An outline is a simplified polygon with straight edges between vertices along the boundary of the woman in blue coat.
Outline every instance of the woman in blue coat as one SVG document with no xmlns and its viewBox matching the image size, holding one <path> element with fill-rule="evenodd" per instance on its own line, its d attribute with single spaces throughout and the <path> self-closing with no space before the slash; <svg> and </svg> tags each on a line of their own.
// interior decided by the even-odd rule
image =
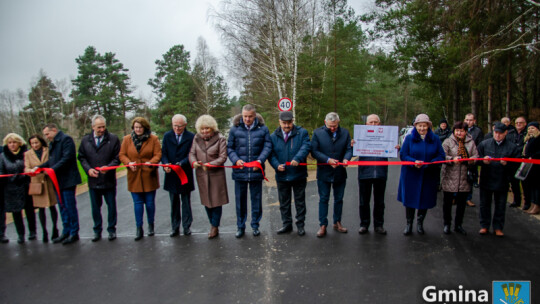
<svg viewBox="0 0 540 304">
<path fill-rule="evenodd" d="M 402 161 L 408 161 L 415 162 L 417 165 L 412 165 L 402 166 L 398 191 L 398 201 L 402 202 L 406 209 L 406 215 L 407 225 L 404 231 L 404 235 L 410 235 L 412 232 L 412 226 L 416 209 L 418 209 L 417 216 L 417 230 L 419 234 L 424 234 L 423 223 L 428 209 L 435 207 L 437 198 L 437 190 L 439 179 L 438 171 L 436 165 L 422 165 L 423 162 L 431 162 L 445 160 L 445 154 L 439 139 L 431 129 L 433 125 L 426 114 L 420 114 L 415 119 L 414 128 L 411 134 L 406 137 L 400 152 L 400 157 Z"/>
</svg>

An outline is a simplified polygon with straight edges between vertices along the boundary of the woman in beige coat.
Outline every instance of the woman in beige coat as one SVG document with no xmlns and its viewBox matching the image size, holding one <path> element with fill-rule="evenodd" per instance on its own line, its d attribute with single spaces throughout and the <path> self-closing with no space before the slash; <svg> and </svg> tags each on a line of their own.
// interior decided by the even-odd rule
<svg viewBox="0 0 540 304">
<path fill-rule="evenodd" d="M 468 165 L 473 165 L 475 161 L 461 162 L 457 162 L 461 158 L 478 158 L 478 152 L 472 136 L 467 133 L 468 126 L 465 122 L 457 121 L 453 127 L 453 133 L 450 137 L 446 139 L 442 145 L 446 155 L 446 160 L 454 160 L 454 162 L 443 164 L 442 171 L 441 185 L 444 192 L 443 207 L 444 228 L 443 230 L 446 235 L 451 233 L 450 229 L 452 218 L 452 201 L 455 200 L 456 207 L 455 226 L 454 231 L 466 235 L 466 232 L 462 226 L 465 211 L 467 195 L 471 190 L 471 185 L 468 181 L 467 177 L 468 173 Z"/>
<path fill-rule="evenodd" d="M 48 232 L 46 226 L 46 212 L 45 208 L 49 208 L 50 213 L 53 226 L 51 239 L 57 238 L 59 232 L 57 226 L 58 216 L 58 212 L 56 207 L 57 201 L 53 184 L 49 177 L 46 174 L 42 173 L 31 178 L 31 184 L 41 184 L 41 194 L 32 194 L 33 204 L 34 208 L 39 208 L 39 219 L 42 227 L 43 235 L 43 242 L 48 242 Z M 25 172 L 32 172 L 35 167 L 37 167 L 47 161 L 49 157 L 48 146 L 46 142 L 41 135 L 36 134 L 27 139 L 33 149 L 27 151 L 24 156 Z"/>
<path fill-rule="evenodd" d="M 143 220 L 144 210 L 146 206 L 148 225 L 148 235 L 153 237 L 154 233 L 155 199 L 156 191 L 160 187 L 158 171 L 156 166 L 135 166 L 135 164 L 156 164 L 160 162 L 162 154 L 159 140 L 157 136 L 151 134 L 150 126 L 147 120 L 141 117 L 135 117 L 132 122 L 132 133 L 124 137 L 119 154 L 119 158 L 122 163 L 129 166 L 127 175 L 128 185 L 128 189 L 131 193 L 134 203 L 135 218 L 137 227 L 135 241 L 141 240 L 144 234 L 143 228 Z"/>
<path fill-rule="evenodd" d="M 196 170 L 196 177 L 198 185 L 201 202 L 205 207 L 211 225 L 211 229 L 208 235 L 209 240 L 219 235 L 219 228 L 222 211 L 222 206 L 229 203 L 225 172 L 224 168 L 209 167 L 208 165 L 223 166 L 227 159 L 227 139 L 219 132 L 216 120 L 211 115 L 202 115 L 196 122 L 196 126 L 197 134 L 195 135 L 189 157 L 190 162 Z"/>
</svg>

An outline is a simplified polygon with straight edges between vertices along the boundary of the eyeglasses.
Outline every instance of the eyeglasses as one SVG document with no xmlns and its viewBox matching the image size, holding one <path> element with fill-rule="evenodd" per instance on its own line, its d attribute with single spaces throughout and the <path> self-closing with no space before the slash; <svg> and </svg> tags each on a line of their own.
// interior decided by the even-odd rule
<svg viewBox="0 0 540 304">
<path fill-rule="evenodd" d="M 527 122 L 519 121 L 514 122 L 517 124 L 524 124 Z"/>
</svg>

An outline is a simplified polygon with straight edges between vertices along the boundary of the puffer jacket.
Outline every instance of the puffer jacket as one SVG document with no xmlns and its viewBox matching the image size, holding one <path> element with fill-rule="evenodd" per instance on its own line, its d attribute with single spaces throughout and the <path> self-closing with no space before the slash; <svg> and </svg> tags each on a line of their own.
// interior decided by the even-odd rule
<svg viewBox="0 0 540 304">
<path fill-rule="evenodd" d="M 468 162 L 461 162 L 459 163 L 445 163 L 442 167 L 442 175 L 441 182 L 442 190 L 446 192 L 470 192 L 471 186 L 467 181 Z M 458 154 L 459 143 L 455 136 L 452 134 L 448 139 L 443 142 L 442 146 L 446 155 L 446 160 L 453 160 Z M 478 152 L 475 144 L 470 134 L 467 134 L 465 140 L 465 145 L 469 158 L 478 158 Z"/>
<path fill-rule="evenodd" d="M 305 161 L 311 149 L 311 145 L 308 132 L 304 128 L 295 125 L 290 132 L 287 142 L 284 141 L 283 133 L 281 127 L 278 127 L 271 136 L 272 143 L 273 147 L 271 156 L 269 161 L 276 173 L 276 181 L 282 182 L 287 181 L 295 181 L 302 180 L 307 178 L 307 166 L 286 166 L 284 172 L 278 171 L 278 166 L 294 160 L 300 163 Z"/>
<path fill-rule="evenodd" d="M 5 202 L 5 212 L 19 212 L 24 208 L 25 202 L 29 199 L 28 192 L 28 186 L 30 182 L 30 177 L 23 175 L 16 175 L 14 176 L 2 178 L 3 182 L 3 191 L 2 195 Z M 24 172 L 24 154 L 26 151 L 26 146 L 22 145 L 19 152 L 16 156 L 9 150 L 7 146 L 3 146 L 3 152 L 0 156 L 0 174 L 15 174 Z"/>
<path fill-rule="evenodd" d="M 260 161 L 264 170 L 264 163 L 270 155 L 272 150 L 272 145 L 268 128 L 265 125 L 264 120 L 261 115 L 257 113 L 252 127 L 248 130 L 243 122 L 241 114 L 236 115 L 233 119 L 233 125 L 230 130 L 227 147 L 228 156 L 234 166 L 239 159 L 245 162 Z M 239 181 L 254 181 L 263 179 L 262 171 L 245 167 L 241 169 L 233 169 L 232 178 Z"/>
</svg>

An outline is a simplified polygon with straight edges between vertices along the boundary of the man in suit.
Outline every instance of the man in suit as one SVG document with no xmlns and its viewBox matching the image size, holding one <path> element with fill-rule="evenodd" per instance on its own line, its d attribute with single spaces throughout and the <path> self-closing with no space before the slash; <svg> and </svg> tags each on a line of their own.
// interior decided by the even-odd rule
<svg viewBox="0 0 540 304">
<path fill-rule="evenodd" d="M 188 184 L 182 185 L 180 179 L 172 169 L 168 167 L 164 167 L 165 175 L 164 190 L 169 191 L 169 195 L 171 204 L 171 230 L 170 237 L 177 237 L 180 233 L 180 224 L 182 224 L 184 235 L 191 235 L 192 214 L 190 197 L 191 193 L 194 189 L 193 173 L 189 160 L 189 153 L 191 149 L 194 135 L 186 129 L 187 121 L 185 115 L 177 114 L 172 117 L 172 129 L 164 134 L 162 146 L 162 164 L 173 164 L 181 166 L 188 178 Z"/>
<path fill-rule="evenodd" d="M 78 158 L 84 170 L 88 176 L 88 183 L 94 226 L 93 228 L 94 232 L 93 242 L 97 242 L 101 239 L 102 227 L 102 219 L 101 208 L 104 198 L 107 205 L 108 213 L 108 226 L 107 228 L 109 241 L 116 240 L 116 234 L 117 213 L 116 202 L 116 188 L 117 184 L 116 175 L 116 170 L 102 171 L 100 172 L 94 168 L 116 166 L 120 163 L 118 155 L 120 150 L 120 142 L 117 136 L 107 131 L 106 124 L 106 119 L 100 115 L 95 115 L 92 119 L 92 132 L 84 136 L 79 147 Z"/>
<path fill-rule="evenodd" d="M 57 178 L 60 190 L 59 196 L 61 197 L 60 211 L 63 224 L 63 230 L 60 236 L 52 240 L 55 243 L 61 243 L 65 245 L 73 243 L 79 240 L 79 223 L 76 198 L 76 186 L 82 182 L 78 168 L 76 158 L 76 147 L 73 139 L 59 130 L 55 123 L 48 123 L 43 129 L 43 135 L 51 142 L 49 150 L 49 160 L 38 167 L 43 168 L 50 168 L 54 170 Z"/>
<path fill-rule="evenodd" d="M 347 129 L 339 127 L 340 120 L 338 114 L 334 112 L 331 112 L 326 115 L 324 126 L 314 130 L 312 140 L 312 154 L 317 161 L 317 164 L 329 164 L 317 166 L 317 181 L 319 196 L 319 220 L 320 228 L 317 233 L 317 237 L 324 237 L 326 234 L 326 228 L 328 225 L 328 204 L 332 187 L 334 191 L 334 203 L 333 226 L 334 230 L 345 234 L 348 230 L 342 226 L 341 220 L 343 204 L 343 199 L 347 176 L 345 167 L 347 163 L 352 157 L 351 137 Z M 338 165 L 341 161 L 345 166 Z"/>
</svg>

